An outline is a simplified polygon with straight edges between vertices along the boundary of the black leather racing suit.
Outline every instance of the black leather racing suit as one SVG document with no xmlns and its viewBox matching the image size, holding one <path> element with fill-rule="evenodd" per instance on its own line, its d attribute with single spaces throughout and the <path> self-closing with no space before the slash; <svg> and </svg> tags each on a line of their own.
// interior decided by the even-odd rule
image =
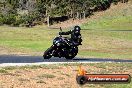
<svg viewBox="0 0 132 88">
<path fill-rule="evenodd" d="M 60 35 L 67 35 L 71 34 L 71 39 L 70 39 L 73 44 L 78 46 L 79 45 L 83 45 L 81 44 L 82 40 L 80 32 L 81 29 L 80 28 L 79 26 L 76 26 L 75 25 L 74 29 L 67 32 L 59 32 Z M 78 27 L 79 29 L 80 30 L 76 30 L 76 27 Z"/>
</svg>

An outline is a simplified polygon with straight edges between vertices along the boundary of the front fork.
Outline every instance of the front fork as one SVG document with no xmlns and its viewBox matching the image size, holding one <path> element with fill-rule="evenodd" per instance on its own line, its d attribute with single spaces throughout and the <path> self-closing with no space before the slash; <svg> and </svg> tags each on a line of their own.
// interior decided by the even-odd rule
<svg viewBox="0 0 132 88">
<path fill-rule="evenodd" d="M 50 46 L 53 48 L 53 53 L 52 51 L 53 56 L 61 58 L 62 57 L 61 52 L 59 49 L 60 48 L 54 45 Z"/>
</svg>

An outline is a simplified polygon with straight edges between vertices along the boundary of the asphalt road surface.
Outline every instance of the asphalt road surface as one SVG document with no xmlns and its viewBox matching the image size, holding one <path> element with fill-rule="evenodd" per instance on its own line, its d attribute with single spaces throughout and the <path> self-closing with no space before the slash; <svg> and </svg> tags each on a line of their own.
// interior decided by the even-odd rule
<svg viewBox="0 0 132 88">
<path fill-rule="evenodd" d="M 53 57 L 50 59 L 43 59 L 43 57 L 41 56 L 23 56 L 7 55 L 0 55 L 0 65 L 1 67 L 6 66 L 14 66 L 18 65 L 16 66 L 32 65 L 48 64 L 52 64 L 63 63 L 94 63 L 107 62 L 109 63 L 114 62 L 132 62 L 132 60 L 127 60 L 115 59 L 111 59 L 105 58 L 107 59 L 97 58 L 77 58 L 77 57 L 72 60 L 67 60 L 64 58 L 57 58 Z"/>
</svg>

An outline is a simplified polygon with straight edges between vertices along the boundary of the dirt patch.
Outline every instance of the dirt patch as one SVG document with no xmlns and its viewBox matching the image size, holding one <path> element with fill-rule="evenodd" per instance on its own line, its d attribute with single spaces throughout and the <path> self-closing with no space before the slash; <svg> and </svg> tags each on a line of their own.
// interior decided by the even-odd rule
<svg viewBox="0 0 132 88">
<path fill-rule="evenodd" d="M 0 81 L 2 84 L 4 88 L 13 88 L 11 87 L 16 88 L 63 88 L 61 87 L 67 88 L 68 86 L 74 88 L 77 88 L 77 85 L 75 80 L 74 80 L 76 72 L 75 72 L 72 70 L 76 68 L 71 68 L 69 65 L 68 67 L 64 67 L 59 69 L 45 69 L 41 68 L 37 69 L 28 69 L 28 71 L 22 70 L 17 69 L 17 70 L 10 71 L 10 73 L 17 74 L 19 74 L 19 76 L 11 75 L 6 73 L 6 75 L 2 74 L 0 74 Z M 63 86 L 66 85 L 67 85 L 67 87 L 65 87 Z M 16 72 L 20 71 L 19 72 L 19 73 Z M 73 83 L 75 84 L 70 84 Z"/>
</svg>

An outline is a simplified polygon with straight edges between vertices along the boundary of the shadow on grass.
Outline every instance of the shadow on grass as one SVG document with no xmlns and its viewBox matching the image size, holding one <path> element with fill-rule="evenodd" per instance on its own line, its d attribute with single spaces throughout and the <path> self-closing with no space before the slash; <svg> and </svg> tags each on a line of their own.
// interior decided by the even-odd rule
<svg viewBox="0 0 132 88">
<path fill-rule="evenodd" d="M 125 60 L 119 59 L 111 59 L 105 58 L 107 59 L 103 58 L 105 59 L 101 58 L 77 58 L 79 57 L 72 59 L 74 60 L 68 60 L 64 58 L 61 58 L 53 57 L 50 59 L 43 59 L 43 57 L 41 56 L 22 56 L 8 55 L 1 55 L 0 58 L 0 63 L 37 63 L 44 62 L 42 63 L 47 62 L 90 62 L 88 63 L 93 62 L 132 62 L 132 60 L 127 60 L 123 59 Z"/>
</svg>

